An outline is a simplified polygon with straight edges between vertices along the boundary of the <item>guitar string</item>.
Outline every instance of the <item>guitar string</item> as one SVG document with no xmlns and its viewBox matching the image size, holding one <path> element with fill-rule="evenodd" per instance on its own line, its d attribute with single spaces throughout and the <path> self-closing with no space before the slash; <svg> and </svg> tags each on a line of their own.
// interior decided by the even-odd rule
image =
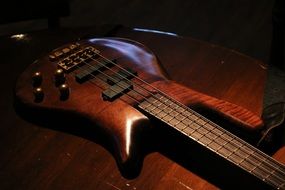
<svg viewBox="0 0 285 190">
<path fill-rule="evenodd" d="M 132 97 L 130 97 L 128 94 L 128 96 L 137 102 L 138 104 L 139 102 Z M 117 65 L 116 64 L 109 60 L 107 61 L 112 62 L 113 65 Z M 103 75 L 107 75 L 105 73 L 100 71 L 100 73 L 105 74 Z M 129 81 L 131 80 L 129 80 L 123 76 L 120 77 L 123 78 L 124 78 L 128 80 Z M 92 58 L 91 59 L 93 60 L 97 62 L 98 62 L 98 61 Z M 208 133 L 211 132 L 213 132 L 207 129 Z M 150 103 L 157 108 L 159 108 L 154 105 L 156 104 L 154 104 Z M 110 78 L 110 76 L 105 76 L 108 78 Z M 106 69 L 110 70 L 112 69 L 108 68 Z M 218 142 L 214 140 L 216 142 L 218 143 L 216 144 L 220 144 Z M 89 65 L 89 64 L 84 61 L 85 63 Z M 105 81 L 101 79 L 104 83 Z M 225 139 L 223 140 L 227 140 L 229 139 Z M 238 154 L 235 155 L 239 156 Z M 126 72 L 128 72 L 127 69 Z M 201 127 L 200 125 L 199 129 Z M 171 100 L 170 97 L 169 99 Z M 165 102 L 160 102 L 163 103 Z M 199 138 L 200 139 L 203 137 Z M 243 159 L 242 156 L 241 158 Z M 90 66 L 92 66 L 91 64 Z M 104 64 L 103 66 L 105 66 Z M 132 74 L 131 72 L 130 74 Z M 93 77 L 95 77 L 94 75 Z M 166 114 L 168 114 L 167 112 Z M 238 148 L 240 148 L 239 146 Z"/>
<path fill-rule="evenodd" d="M 272 185 L 278 186 L 280 184 L 272 182 L 271 181 Z M 108 78 L 113 76 L 109 76 L 103 72 L 101 73 L 103 74 Z M 106 81 L 104 81 L 101 79 L 104 83 Z M 240 156 L 238 154 L 235 155 Z M 214 141 L 216 142 L 218 141 L 215 141 L 215 138 Z M 129 96 L 128 93 L 127 95 Z M 92 66 L 91 64 L 90 66 Z M 209 130 L 208 132 L 210 132 Z M 259 167 L 258 165 L 257 167 Z M 132 98 L 132 97 L 131 96 L 131 98 Z M 153 104 L 152 103 L 152 105 L 153 105 Z M 246 160 L 245 159 L 245 161 L 246 161 Z M 247 160 L 247 162 L 248 162 L 248 161 Z M 253 165 L 254 165 L 254 164 L 253 163 Z"/>
<path fill-rule="evenodd" d="M 264 161 L 266 160 L 262 160 L 259 166 L 256 166 L 256 168 L 262 168 L 260 169 L 264 168 L 260 166 L 262 163 L 266 163 Z M 248 160 L 245 160 L 246 158 L 245 159 L 239 155 L 235 152 L 232 153 L 235 154 L 235 155 L 240 157 L 246 161 L 248 162 Z M 112 72 L 113 72 L 116 74 L 121 75 L 118 73 L 115 73 L 114 71 L 108 67 L 107 68 L 104 64 L 103 66 L 105 67 L 109 70 L 112 70 Z M 251 152 L 249 156 L 259 157 L 257 155 L 253 155 Z M 123 76 L 121 76 L 121 78 L 125 78 L 126 80 L 131 81 L 129 80 Z M 238 146 L 237 148 L 239 148 L 236 151 L 239 149 L 243 148 Z M 93 59 L 94 58 L 90 58 L 94 60 L 94 61 L 98 62 L 98 61 Z M 159 108 L 154 105 L 155 104 L 150 103 L 153 105 L 157 108 Z M 243 144 L 244 147 L 245 143 L 243 142 L 240 143 Z M 241 150 L 244 151 L 245 153 L 249 153 L 247 151 Z M 237 139 L 236 140 L 238 139 L 234 136 L 233 138 Z M 115 65 L 117 64 L 113 63 L 111 64 Z M 209 132 L 213 132 L 208 130 L 207 130 Z M 127 69 L 126 72 L 128 72 Z M 199 129 L 201 127 L 200 125 Z M 202 138 L 201 136 L 200 140 Z M 267 170 L 265 169 L 264 169 L 265 171 Z M 282 172 L 283 171 L 279 172 L 282 173 Z M 198 124 L 197 121 L 196 123 Z M 229 139 L 224 139 L 227 140 Z M 196 130 L 198 130 L 197 128 Z M 218 142 L 217 144 L 219 144 Z M 272 167 L 274 167 L 273 165 Z M 109 61 L 110 63 L 110 60 Z M 100 65 L 100 62 L 99 63 Z"/>
<path fill-rule="evenodd" d="M 274 186 L 275 185 L 278 186 L 280 184 L 272 182 Z M 110 76 L 105 76 L 108 78 L 109 77 L 110 79 Z M 239 156 L 241 155 L 235 154 L 238 156 Z M 104 73 L 103 73 L 104 75 L 106 74 Z M 246 160 L 245 160 L 245 161 L 249 162 Z M 262 175 L 261 177 L 263 177 Z M 98 61 L 97 60 L 97 62 L 98 62 Z M 131 98 L 132 98 L 132 97 L 131 96 Z M 208 132 L 209 132 L 209 131 L 208 130 Z M 219 144 L 219 143 L 218 142 L 218 144 Z M 207 145 L 206 144 L 206 146 L 207 146 Z M 224 146 L 224 145 L 223 144 L 223 146 Z M 242 158 L 243 157 L 241 157 L 241 158 Z M 254 164 L 253 163 L 253 165 L 254 165 Z M 259 167 L 260 169 L 260 166 Z"/>
<path fill-rule="evenodd" d="M 158 89 L 135 75 L 119 65 L 115 63 L 109 59 L 103 56 L 102 54 L 94 52 L 94 53 L 111 63 L 115 66 L 132 76 L 137 79 L 141 81 L 152 88 L 156 90 L 165 96 L 172 101 L 177 103 L 181 105 L 181 107 L 186 106 L 182 104 L 174 99 L 171 98 L 163 92 Z M 245 142 L 233 135 L 225 130 L 222 130 L 222 131 L 230 136 L 235 139 L 239 141 L 240 141 L 241 144 L 246 145 L 246 144 L 250 145 L 247 143 L 245 144 Z M 205 120 L 208 121 L 210 121 L 194 111 L 190 109 L 192 113 L 193 114 L 199 116 Z M 110 70 L 114 73 L 116 74 L 116 72 L 112 70 L 112 69 L 108 67 L 103 65 L 105 67 Z M 121 77 L 129 81 L 131 81 L 123 76 L 122 76 L 118 73 L 117 74 Z M 157 99 L 157 97 L 153 94 L 151 92 L 149 93 L 153 96 L 152 97 Z M 258 153 L 264 154 L 263 156 L 265 156 L 266 155 L 267 157 L 269 156 L 263 153 L 261 151 Z M 284 166 L 280 164 L 276 164 L 282 167 L 284 167 Z M 253 148 L 257 150 L 259 149 L 257 149 L 251 146 L 251 148 Z M 97 61 L 92 58 L 91 59 L 93 60 L 97 62 Z M 143 86 L 144 90 L 147 90 Z M 265 160 L 261 160 L 262 163 Z M 257 157 L 259 156 L 255 155 L 253 155 Z M 270 156 L 269 159 L 272 159 Z M 137 85 L 140 87 L 142 86 Z M 213 122 L 210 123 L 214 124 Z M 188 106 L 187 109 L 189 109 Z M 244 152 L 247 153 L 249 152 Z M 227 140 L 226 138 L 225 140 Z M 281 173 L 283 173 L 282 171 Z"/>
<path fill-rule="evenodd" d="M 245 146 L 245 143 L 241 141 L 240 141 L 243 146 L 243 147 L 239 147 L 237 148 L 240 149 L 246 153 L 248 153 L 248 152 L 243 150 Z M 262 159 L 260 165 L 265 163 L 265 164 L 270 166 L 270 164 L 263 162 L 266 160 L 266 156 L 264 161 L 264 159 Z M 258 158 L 260 157 L 255 154 L 250 153 L 250 155 L 248 155 L 254 157 Z M 234 154 L 242 158 L 243 159 L 245 158 L 241 157 L 241 155 L 238 155 L 235 151 Z M 257 168 L 261 168 L 261 169 L 264 167 L 258 166 L 257 167 Z M 235 136 L 231 138 L 236 139 L 238 140 Z M 115 63 L 111 63 L 116 66 L 117 64 Z M 112 70 L 112 69 L 106 67 L 107 69 Z M 276 168 L 276 166 L 272 166 L 271 164 L 271 166 Z M 259 153 L 255 151 L 255 152 L 252 153 Z M 107 60 L 110 62 L 113 62 L 109 60 Z M 127 78 L 123 77 L 121 78 L 125 78 L 125 79 Z M 206 130 L 209 132 L 212 132 L 210 131 Z M 271 160 L 269 159 L 267 158 L 267 160 Z M 279 173 L 283 173 L 281 172 L 283 171 L 279 172 Z M 124 71 L 128 72 L 127 70 Z M 247 161 L 248 163 L 248 160 L 244 160 Z M 264 169 L 265 171 L 267 170 L 265 169 Z M 154 96 L 153 93 L 152 95 Z M 197 128 L 196 130 L 198 130 Z M 227 138 L 226 140 L 228 140 Z M 232 144 L 231 142 L 230 144 Z M 279 170 L 279 167 L 278 168 Z"/>
</svg>

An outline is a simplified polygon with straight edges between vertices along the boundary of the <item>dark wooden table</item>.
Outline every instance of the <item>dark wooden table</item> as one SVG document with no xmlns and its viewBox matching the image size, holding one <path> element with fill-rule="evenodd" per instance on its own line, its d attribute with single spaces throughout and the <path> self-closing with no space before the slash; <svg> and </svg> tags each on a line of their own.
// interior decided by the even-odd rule
<svg viewBox="0 0 285 190">
<path fill-rule="evenodd" d="M 111 154 L 101 146 L 92 141 L 66 133 L 61 132 L 35 125 L 24 120 L 17 115 L 13 107 L 13 87 L 17 77 L 26 66 L 39 57 L 58 46 L 76 39 L 80 36 L 93 32 L 99 34 L 105 33 L 99 27 L 91 30 L 68 30 L 35 32 L 28 34 L 21 39 L 16 37 L 6 36 L 0 38 L 0 59 L 0 82 L 1 86 L 0 113 L 1 117 L 0 124 L 0 189 L 113 189 L 117 190 L 176 189 L 216 189 L 214 181 L 207 182 L 206 178 L 190 168 L 182 166 L 179 162 L 157 152 L 149 154 L 145 159 L 142 171 L 136 179 L 126 179 L 121 175 Z M 170 78 L 206 94 L 243 106 L 256 114 L 261 116 L 264 85 L 266 77 L 266 66 L 259 61 L 234 51 L 193 39 L 154 33 L 135 31 L 125 28 L 117 28 L 110 35 L 134 39 L 148 46 L 157 56 Z M 284 162 L 284 153 L 280 151 L 276 157 Z M 174 53 L 180 55 L 174 57 Z"/>
</svg>

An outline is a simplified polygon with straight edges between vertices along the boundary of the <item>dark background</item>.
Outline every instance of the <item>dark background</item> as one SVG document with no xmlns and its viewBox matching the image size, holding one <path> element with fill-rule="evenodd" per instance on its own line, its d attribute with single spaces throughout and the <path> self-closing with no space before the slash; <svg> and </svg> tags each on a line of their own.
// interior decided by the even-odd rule
<svg viewBox="0 0 285 190">
<path fill-rule="evenodd" d="M 226 47 L 232 49 L 261 60 L 266 63 L 272 65 L 269 60 L 270 56 L 272 33 L 272 12 L 275 1 L 271 0 L 201 0 L 197 1 L 191 0 L 119 0 L 115 1 L 107 0 L 102 1 L 94 0 L 46 1 L 41 1 L 35 2 L 31 1 L 19 2 L 14 0 L 0 7 L 0 36 L 8 36 L 14 34 L 46 29 L 51 26 L 48 25 L 47 18 L 53 21 L 56 17 L 60 16 L 60 28 L 71 28 L 71 29 L 105 25 L 120 24 L 131 27 L 145 28 L 173 32 L 184 36 L 188 36 Z M 264 101 L 265 106 L 275 102 L 285 101 L 285 72 L 275 67 L 270 66 L 268 70 L 268 77 Z"/>
</svg>

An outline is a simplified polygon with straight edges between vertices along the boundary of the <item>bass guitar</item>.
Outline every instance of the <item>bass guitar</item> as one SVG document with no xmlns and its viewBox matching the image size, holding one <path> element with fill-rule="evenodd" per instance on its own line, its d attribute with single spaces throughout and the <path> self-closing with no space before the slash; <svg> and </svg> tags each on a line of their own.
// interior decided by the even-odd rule
<svg viewBox="0 0 285 190">
<path fill-rule="evenodd" d="M 180 135 L 196 146 L 200 147 L 210 152 L 252 178 L 249 184 L 251 188 L 285 189 L 285 166 L 275 160 L 258 149 L 186 105 L 193 104 L 199 104 L 204 105 L 210 109 L 219 112 L 222 116 L 231 120 L 245 128 L 261 128 L 263 124 L 262 120 L 249 111 L 241 107 L 197 92 L 173 81 L 168 80 L 163 71 L 159 66 L 156 56 L 145 46 L 135 41 L 121 38 L 95 38 L 64 45 L 36 61 L 31 65 L 20 75 L 15 88 L 15 97 L 22 111 L 29 114 L 32 120 L 60 120 L 63 124 L 66 118 L 87 122 L 100 131 L 104 135 L 122 173 L 131 174 L 141 166 L 144 145 L 148 142 L 147 135 L 160 126 Z M 64 126 L 67 130 L 70 126 Z"/>
</svg>

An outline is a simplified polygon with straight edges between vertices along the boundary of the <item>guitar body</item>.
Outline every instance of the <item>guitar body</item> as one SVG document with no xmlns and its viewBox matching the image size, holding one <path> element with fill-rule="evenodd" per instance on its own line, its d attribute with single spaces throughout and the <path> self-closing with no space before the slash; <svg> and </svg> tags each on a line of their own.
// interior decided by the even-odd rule
<svg viewBox="0 0 285 190">
<path fill-rule="evenodd" d="M 122 173 L 127 177 L 137 175 L 142 164 L 144 153 L 144 147 L 149 139 L 144 137 L 159 125 L 165 125 L 161 123 L 153 122 L 153 118 L 149 116 L 138 108 L 138 104 L 143 101 L 143 97 L 134 94 L 135 100 L 129 97 L 133 90 L 137 89 L 135 85 L 132 86 L 132 90 L 119 94 L 116 98 L 112 99 L 104 98 L 103 91 L 109 89 L 111 85 L 96 78 L 104 73 L 111 75 L 110 71 L 101 71 L 83 82 L 76 79 L 77 74 L 80 73 L 81 65 L 71 71 L 65 71 L 65 78 L 63 83 L 67 84 L 69 88 L 68 96 L 61 99 L 61 94 L 60 87 L 56 84 L 55 73 L 60 67 L 58 63 L 67 56 L 72 55 L 69 53 L 52 61 L 50 56 L 69 48 L 71 44 L 67 44 L 55 50 L 48 55 L 38 60 L 28 67 L 19 77 L 15 89 L 15 94 L 17 106 L 20 114 L 26 117 L 33 122 L 37 122 L 45 126 L 53 128 L 52 125 L 61 126 L 57 129 L 69 132 L 77 131 L 79 134 L 84 133 L 88 136 L 99 136 L 104 146 L 112 152 Z M 93 39 L 82 41 L 76 44 L 77 48 L 82 49 L 91 46 L 100 51 L 101 55 L 115 62 L 120 67 L 132 70 L 136 72 L 136 77 L 131 78 L 130 80 L 154 93 L 158 89 L 183 104 L 193 108 L 200 107 L 215 113 L 240 127 L 239 129 L 247 131 L 258 135 L 263 126 L 262 120 L 251 112 L 241 107 L 219 99 L 205 95 L 181 85 L 173 81 L 168 80 L 167 76 L 161 67 L 157 58 L 150 50 L 143 45 L 134 41 L 118 38 L 104 38 L 100 39 Z M 33 77 L 37 71 L 41 73 L 41 80 L 40 85 L 33 85 L 35 79 Z M 41 87 L 41 93 L 40 98 L 37 97 L 35 89 Z M 92 134 L 83 130 L 92 131 Z M 95 63 L 94 59 L 90 63 Z M 115 73 L 119 71 L 114 69 Z M 150 84 L 151 88 L 147 85 Z"/>
</svg>

